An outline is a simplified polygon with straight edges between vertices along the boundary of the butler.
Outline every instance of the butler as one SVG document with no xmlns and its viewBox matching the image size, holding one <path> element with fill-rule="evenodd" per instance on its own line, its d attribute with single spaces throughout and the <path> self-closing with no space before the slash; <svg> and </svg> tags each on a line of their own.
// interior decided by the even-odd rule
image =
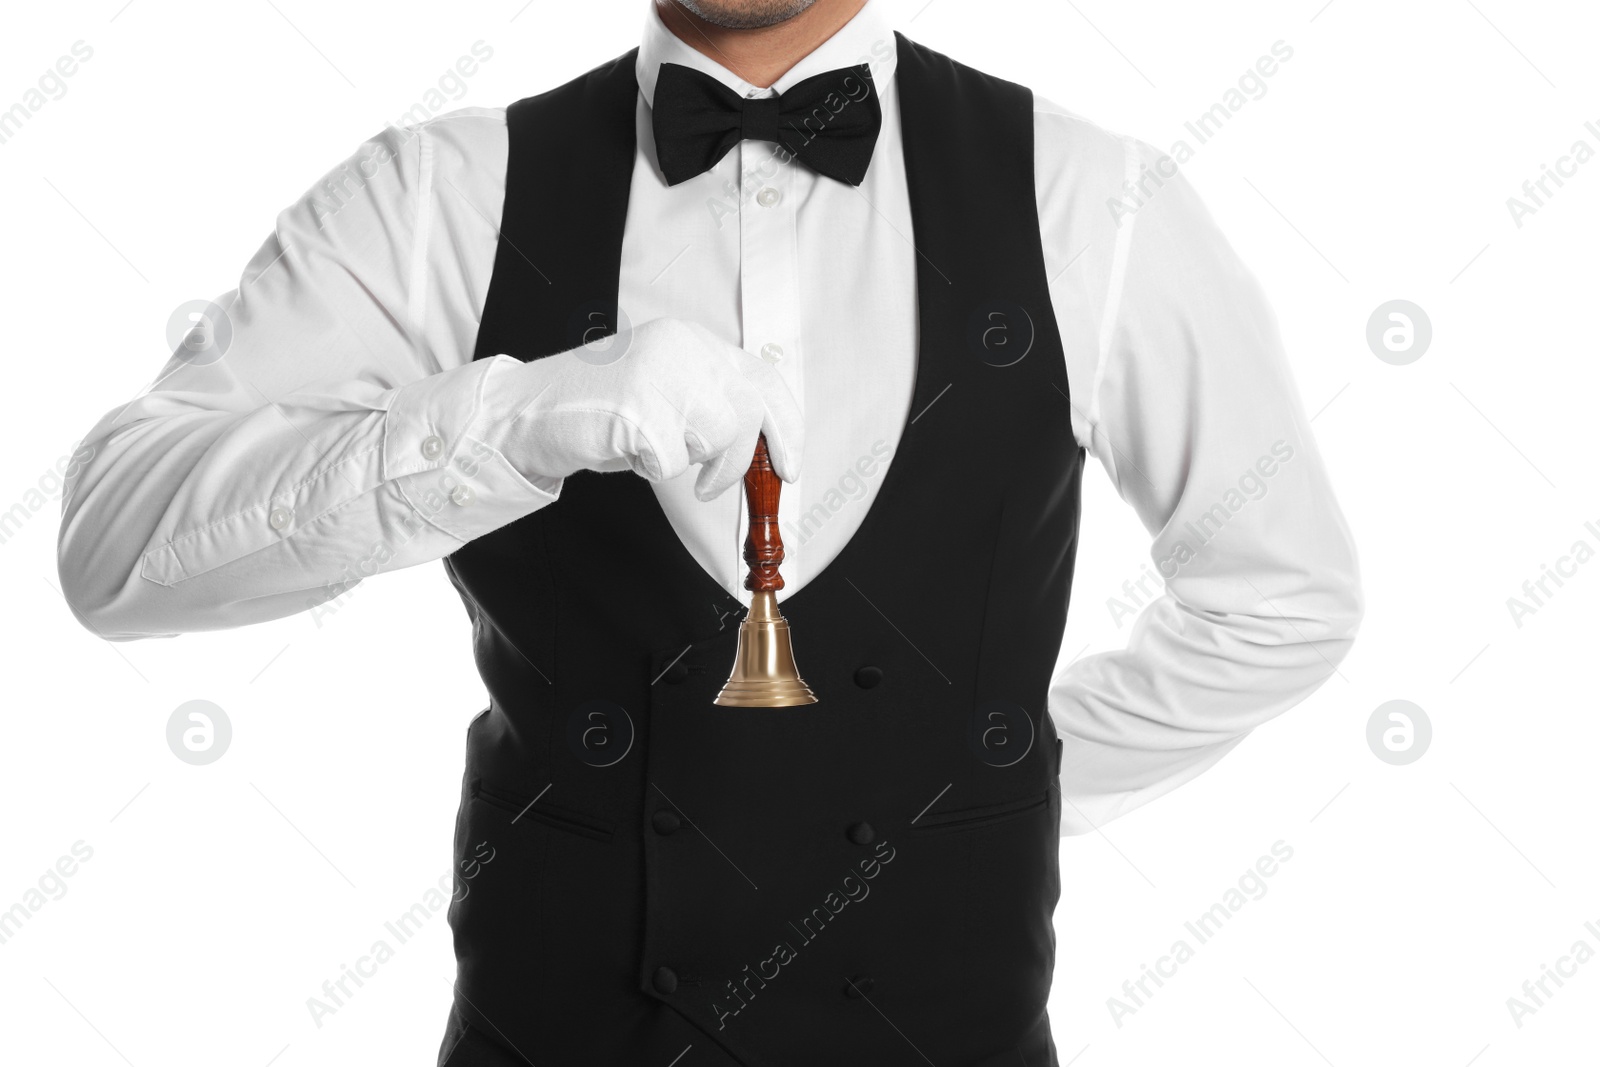
<svg viewBox="0 0 1600 1067">
<path fill-rule="evenodd" d="M 1157 154 L 895 34 L 863 0 L 656 0 L 639 49 L 505 110 L 469 109 L 382 133 L 282 215 L 235 291 L 216 301 L 217 336 L 175 356 L 155 388 L 102 421 L 65 505 L 61 567 L 69 600 L 88 626 L 115 639 L 228 626 L 285 615 L 344 593 L 352 577 L 442 558 L 466 605 L 490 706 L 470 724 L 456 846 L 461 861 L 486 842 L 495 852 L 451 910 L 460 975 L 439 1062 L 450 1065 L 1042 1065 L 1056 1062 L 1045 1009 L 1053 967 L 1058 833 L 1090 829 L 1185 782 L 1321 683 L 1352 641 L 1360 609 L 1354 555 L 1260 293 L 1180 176 L 1169 179 L 1132 215 L 1111 209 Z M 743 578 L 740 481 L 761 432 L 785 481 L 781 519 L 792 538 L 782 602 L 818 705 L 756 710 L 712 706 L 732 659 Z M 1125 649 L 1060 663 L 1086 453 L 1096 456 L 1169 561 Z M 1203 519 L 1205 542 L 1175 548 Z"/>
</svg>

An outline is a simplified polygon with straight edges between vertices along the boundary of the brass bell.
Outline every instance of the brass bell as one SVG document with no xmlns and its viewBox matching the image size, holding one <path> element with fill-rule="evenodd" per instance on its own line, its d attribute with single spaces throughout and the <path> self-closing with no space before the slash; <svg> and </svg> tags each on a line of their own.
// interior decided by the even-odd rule
<svg viewBox="0 0 1600 1067">
<path fill-rule="evenodd" d="M 801 678 L 794 661 L 789 625 L 777 608 L 776 593 L 785 583 L 778 570 L 784 556 L 778 520 L 781 483 L 772 466 L 765 437 L 761 434 L 744 481 L 750 523 L 743 554 L 749 569 L 744 586 L 753 593 L 751 606 L 738 631 L 737 653 L 730 677 L 714 701 L 717 706 L 769 708 L 815 704 L 818 698 Z"/>
</svg>

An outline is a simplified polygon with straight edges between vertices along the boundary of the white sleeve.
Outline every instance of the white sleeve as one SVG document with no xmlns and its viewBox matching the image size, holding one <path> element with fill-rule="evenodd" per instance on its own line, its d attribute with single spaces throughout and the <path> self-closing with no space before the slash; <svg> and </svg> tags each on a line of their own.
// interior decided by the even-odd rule
<svg viewBox="0 0 1600 1067">
<path fill-rule="evenodd" d="M 280 215 L 274 231 L 245 269 L 238 288 L 214 301 L 211 346 L 196 353 L 181 345 L 150 390 L 103 418 L 78 448 L 76 471 L 65 493 L 58 557 L 63 589 L 77 618 L 103 637 L 117 639 L 237 626 L 315 608 L 371 573 L 430 561 L 555 499 L 561 483 L 529 481 L 490 444 L 484 398 L 516 361 L 507 356 L 472 362 L 473 330 L 430 324 L 428 295 L 442 290 L 468 301 L 471 285 L 440 286 L 429 254 L 445 265 L 492 258 L 503 170 L 475 179 L 492 215 L 472 223 L 472 233 L 455 233 L 434 198 L 454 198 L 459 218 L 478 219 L 483 207 L 463 204 L 460 189 L 435 190 L 433 134 L 424 126 L 385 129 Z M 444 317 L 475 327 L 476 308 Z"/>
<path fill-rule="evenodd" d="M 1083 833 L 1159 797 L 1213 766 L 1254 728 L 1299 703 L 1328 679 L 1352 643 L 1363 611 L 1355 552 L 1289 372 L 1276 322 L 1259 285 L 1238 259 L 1187 181 L 1179 174 L 1154 183 L 1140 169 L 1157 167 L 1160 154 L 1136 142 L 1125 142 L 1124 172 L 1110 188 L 1131 210 L 1120 212 L 1107 240 L 1105 301 L 1093 371 L 1074 401 L 1084 440 L 1152 536 L 1151 560 L 1165 587 L 1140 613 L 1125 648 L 1085 657 L 1057 670 L 1049 706 L 1063 744 L 1063 833 Z M 1148 196 L 1127 194 L 1143 180 Z"/>
</svg>

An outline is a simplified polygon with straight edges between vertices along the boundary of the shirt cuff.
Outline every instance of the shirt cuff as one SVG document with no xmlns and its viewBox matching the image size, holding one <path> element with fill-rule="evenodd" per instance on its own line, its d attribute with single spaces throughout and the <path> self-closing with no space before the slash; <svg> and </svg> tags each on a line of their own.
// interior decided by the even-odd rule
<svg viewBox="0 0 1600 1067">
<path fill-rule="evenodd" d="M 418 517 L 465 543 L 551 503 L 559 497 L 563 480 L 541 477 L 527 478 L 487 440 L 492 435 L 483 395 L 499 375 L 520 361 L 504 355 L 481 360 L 397 389 L 386 416 L 383 449 L 383 479 L 394 484 Z"/>
</svg>

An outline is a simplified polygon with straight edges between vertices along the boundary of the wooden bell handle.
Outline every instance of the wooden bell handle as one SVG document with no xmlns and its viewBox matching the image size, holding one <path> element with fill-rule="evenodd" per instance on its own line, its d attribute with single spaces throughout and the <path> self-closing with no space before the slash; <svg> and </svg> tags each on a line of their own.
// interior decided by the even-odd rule
<svg viewBox="0 0 1600 1067">
<path fill-rule="evenodd" d="M 761 434 L 758 439 L 752 462 L 744 477 L 749 526 L 742 556 L 750 568 L 744 583 L 746 589 L 757 592 L 781 590 L 785 583 L 778 569 L 785 556 L 778 523 L 781 482 L 772 465 L 765 436 Z"/>
</svg>

